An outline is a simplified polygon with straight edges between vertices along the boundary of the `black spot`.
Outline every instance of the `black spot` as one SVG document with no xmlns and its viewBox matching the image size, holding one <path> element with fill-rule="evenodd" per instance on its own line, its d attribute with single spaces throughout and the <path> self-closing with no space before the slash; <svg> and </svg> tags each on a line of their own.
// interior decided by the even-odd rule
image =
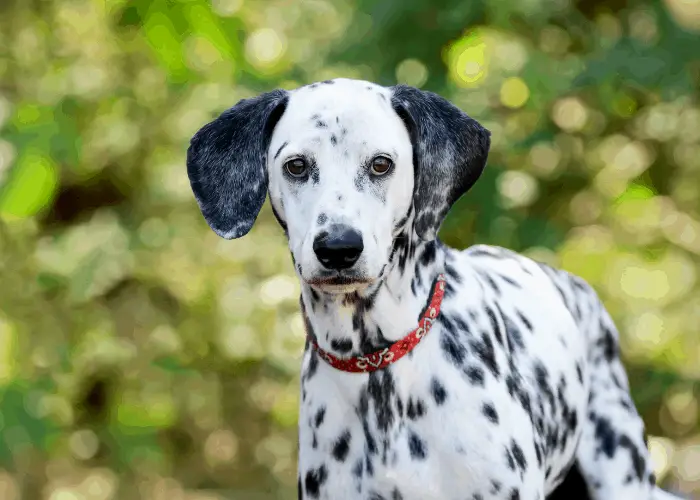
<svg viewBox="0 0 700 500">
<path fill-rule="evenodd" d="M 530 331 L 532 331 L 532 324 L 520 311 L 516 311 L 516 313 L 520 320 L 526 328 Z"/>
<path fill-rule="evenodd" d="M 346 430 L 338 439 L 335 443 L 333 447 L 332 453 L 335 459 L 340 462 L 344 462 L 346 460 L 349 450 L 349 445 L 351 437 L 349 430 Z"/>
<path fill-rule="evenodd" d="M 493 405 L 489 403 L 484 403 L 482 410 L 483 414 L 487 417 L 487 419 L 493 423 L 498 424 L 499 420 L 498 413 Z"/>
<path fill-rule="evenodd" d="M 403 496 L 398 488 L 395 487 L 393 491 L 392 490 L 392 495 L 391 500 L 403 500 Z"/>
<path fill-rule="evenodd" d="M 511 451 L 518 467 L 524 473 L 527 469 L 527 462 L 524 454 L 522 449 L 514 439 L 511 442 Z"/>
<path fill-rule="evenodd" d="M 330 138 L 330 141 L 333 146 L 336 146 L 338 142 L 337 137 L 335 134 L 332 134 Z"/>
<path fill-rule="evenodd" d="M 328 125 L 325 121 L 321 120 L 317 120 L 315 124 L 317 128 L 327 128 L 328 126 Z"/>
<path fill-rule="evenodd" d="M 615 338 L 612 331 L 604 325 L 600 325 L 603 332 L 603 337 L 599 340 L 597 344 L 603 349 L 603 354 L 606 361 L 611 362 L 619 355 L 619 349 Z"/>
<path fill-rule="evenodd" d="M 535 377 L 539 391 L 545 397 L 549 403 L 551 408 L 555 409 L 555 397 L 549 382 L 549 375 L 547 370 L 541 362 L 536 362 L 534 365 L 534 369 Z"/>
<path fill-rule="evenodd" d="M 308 495 L 313 498 L 318 498 L 320 493 L 320 489 L 327 479 L 327 471 L 325 465 L 321 465 L 318 469 L 309 470 L 306 474 L 305 479 L 305 488 Z"/>
<path fill-rule="evenodd" d="M 408 403 L 406 414 L 410 420 L 415 420 L 421 417 L 425 414 L 425 406 L 421 400 L 417 400 L 416 402 L 411 398 Z"/>
<path fill-rule="evenodd" d="M 332 339 L 330 344 L 332 349 L 338 352 L 343 354 L 347 353 L 351 351 L 353 346 L 351 339 L 347 338 L 341 339 Z"/>
<path fill-rule="evenodd" d="M 430 265 L 435 260 L 437 252 L 436 251 L 436 246 L 435 242 L 428 242 L 425 246 L 423 251 L 418 262 L 419 262 L 422 267 L 426 267 Z"/>
<path fill-rule="evenodd" d="M 515 471 L 516 469 L 516 464 L 512 452 L 509 448 L 506 447 L 505 450 L 506 461 L 508 469 Z"/>
<path fill-rule="evenodd" d="M 515 323 L 511 319 L 508 315 L 502 314 L 502 318 L 505 326 L 506 331 L 506 335 L 510 344 L 511 348 L 516 348 L 520 350 L 524 349 L 525 346 L 523 338 L 522 333 Z"/>
<path fill-rule="evenodd" d="M 491 324 L 491 328 L 495 335 L 496 339 L 499 344 L 503 345 L 503 336 L 499 325 L 494 312 L 488 305 L 484 305 L 484 309 L 488 317 Z"/>
<path fill-rule="evenodd" d="M 373 476 L 374 470 L 373 463 L 370 455 L 366 453 L 365 458 L 365 466 L 367 473 L 369 476 Z"/>
<path fill-rule="evenodd" d="M 513 488 L 510 493 L 508 500 L 520 500 L 520 495 L 519 491 L 515 488 Z"/>
<path fill-rule="evenodd" d="M 446 391 L 444 387 L 438 379 L 433 378 L 431 382 L 431 391 L 434 399 L 437 404 L 441 405 L 445 402 L 447 395 Z"/>
<path fill-rule="evenodd" d="M 626 435 L 621 435 L 619 439 L 619 446 L 628 450 L 634 470 L 639 481 L 643 480 L 644 475 L 646 468 L 646 462 L 644 457 L 635 443 Z"/>
<path fill-rule="evenodd" d="M 411 213 L 410 208 L 407 214 L 406 214 L 394 224 L 394 232 L 397 232 L 403 229 L 403 227 L 406 223 Z"/>
<path fill-rule="evenodd" d="M 326 223 L 328 219 L 327 215 L 324 213 L 320 213 L 317 219 L 317 225 L 322 225 Z"/>
<path fill-rule="evenodd" d="M 322 406 L 317 412 L 314 419 L 314 424 L 316 428 L 320 427 L 324 421 L 326 409 Z"/>
<path fill-rule="evenodd" d="M 363 474 L 363 464 L 362 459 L 358 459 L 355 463 L 352 469 L 352 474 L 357 478 L 361 478 Z"/>
<path fill-rule="evenodd" d="M 495 378 L 499 378 L 500 372 L 497 362 L 494 345 L 492 340 L 488 333 L 483 332 L 481 336 L 481 342 L 473 341 L 470 344 L 474 352 L 489 370 Z"/>
<path fill-rule="evenodd" d="M 445 273 L 448 279 L 448 281 L 453 282 L 459 284 L 462 282 L 462 278 L 459 273 L 457 269 L 452 265 L 446 262 L 445 267 Z"/>
<path fill-rule="evenodd" d="M 603 417 L 597 417 L 592 411 L 589 415 L 589 420 L 595 424 L 595 436 L 597 443 L 597 450 L 604 453 L 607 457 L 612 458 L 614 455 L 618 444 L 618 440 L 614 429 L 608 420 Z"/>
<path fill-rule="evenodd" d="M 426 449 L 425 444 L 415 433 L 411 432 L 408 441 L 410 454 L 413 459 L 425 460 L 426 456 Z"/>
<path fill-rule="evenodd" d="M 392 373 L 388 371 L 372 372 L 368 379 L 367 391 L 370 398 L 374 403 L 377 425 L 380 431 L 387 431 L 394 420 L 394 416 L 391 404 L 392 400 L 392 396 L 395 392 L 395 387 Z"/>
<path fill-rule="evenodd" d="M 577 376 L 579 383 L 583 384 L 583 376 L 582 367 L 580 363 L 578 361 L 576 364 L 576 368 Z"/>
<path fill-rule="evenodd" d="M 501 296 L 501 290 L 497 283 L 493 280 L 489 274 L 479 271 L 477 271 L 477 274 L 493 289 L 497 296 Z"/>
<path fill-rule="evenodd" d="M 325 80 L 320 83 L 328 85 L 332 84 L 335 84 L 335 82 L 331 80 Z"/>
<path fill-rule="evenodd" d="M 483 386 L 485 382 L 485 374 L 483 369 L 479 367 L 475 366 L 470 366 L 464 369 L 464 373 L 467 377 L 472 385 L 479 386 Z"/>
<path fill-rule="evenodd" d="M 539 443 L 535 443 L 535 447 L 534 445 L 536 457 L 537 462 L 540 467 L 542 466 L 543 454 L 541 445 Z"/>
<path fill-rule="evenodd" d="M 308 368 L 305 374 L 305 379 L 310 380 L 315 374 L 317 370 L 319 363 L 318 355 L 315 350 L 312 350 L 310 354 L 310 359 L 309 363 Z"/>
<path fill-rule="evenodd" d="M 499 278 L 512 286 L 516 288 L 522 288 L 520 284 L 517 282 L 506 276 L 500 274 L 496 274 Z"/>
<path fill-rule="evenodd" d="M 459 336 L 459 332 L 454 322 L 445 315 L 441 315 L 438 320 L 443 328 L 442 332 L 443 334 L 440 340 L 441 347 L 445 354 L 448 360 L 457 366 L 461 366 L 465 359 L 467 352 L 465 347 L 457 340 Z"/>
</svg>

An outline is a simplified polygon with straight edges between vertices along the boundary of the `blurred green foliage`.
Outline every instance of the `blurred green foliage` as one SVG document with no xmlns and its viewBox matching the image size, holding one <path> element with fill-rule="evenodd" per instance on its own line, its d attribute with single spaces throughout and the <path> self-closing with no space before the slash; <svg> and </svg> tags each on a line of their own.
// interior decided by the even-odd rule
<svg viewBox="0 0 700 500">
<path fill-rule="evenodd" d="M 650 447 L 662 481 L 689 494 L 700 494 L 699 344 L 700 298 L 700 0 L 442 0 L 131 0 L 2 0 L 0 14 L 0 499 L 294 499 L 298 377 L 303 332 L 297 305 L 298 289 L 282 234 L 266 206 L 251 235 L 235 242 L 222 241 L 207 227 L 194 202 L 185 172 L 185 150 L 195 130 L 238 100 L 279 86 L 287 88 L 336 76 L 363 78 L 384 84 L 403 82 L 442 93 L 494 133 L 489 166 L 477 186 L 455 206 L 440 232 L 445 242 L 461 248 L 476 242 L 502 245 L 582 275 L 596 287 L 619 325 L 635 398 L 651 432 Z"/>
</svg>

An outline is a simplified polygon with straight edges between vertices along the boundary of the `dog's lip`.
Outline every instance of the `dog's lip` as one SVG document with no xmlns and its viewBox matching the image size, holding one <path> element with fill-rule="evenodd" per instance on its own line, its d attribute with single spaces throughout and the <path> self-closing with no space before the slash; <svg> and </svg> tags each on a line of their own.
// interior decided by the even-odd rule
<svg viewBox="0 0 700 500">
<path fill-rule="evenodd" d="M 336 276 L 318 277 L 312 278 L 306 281 L 307 284 L 320 287 L 327 286 L 338 286 L 361 285 L 366 285 L 371 284 L 374 280 L 364 277 L 340 275 L 334 275 Z"/>
</svg>

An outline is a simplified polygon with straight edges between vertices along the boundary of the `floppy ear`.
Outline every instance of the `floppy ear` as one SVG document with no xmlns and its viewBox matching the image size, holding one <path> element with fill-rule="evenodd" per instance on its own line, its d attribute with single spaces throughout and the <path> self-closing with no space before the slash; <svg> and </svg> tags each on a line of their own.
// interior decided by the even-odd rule
<svg viewBox="0 0 700 500">
<path fill-rule="evenodd" d="M 227 239 L 239 238 L 249 232 L 266 198 L 268 181 L 266 168 L 267 152 L 274 127 L 286 108 L 288 93 L 283 90 L 276 90 L 250 99 L 244 99 L 199 130 L 192 139 L 187 154 L 187 171 L 192 189 L 201 211 L 209 226 L 220 236 Z"/>
<path fill-rule="evenodd" d="M 392 86 L 392 106 L 405 123 L 412 141 L 415 173 L 414 206 L 416 214 L 415 229 L 419 237 L 426 240 L 435 238 L 442 222 L 453 203 L 473 186 L 485 167 L 490 145 L 490 132 L 447 100 L 436 94 L 404 85 Z"/>
</svg>

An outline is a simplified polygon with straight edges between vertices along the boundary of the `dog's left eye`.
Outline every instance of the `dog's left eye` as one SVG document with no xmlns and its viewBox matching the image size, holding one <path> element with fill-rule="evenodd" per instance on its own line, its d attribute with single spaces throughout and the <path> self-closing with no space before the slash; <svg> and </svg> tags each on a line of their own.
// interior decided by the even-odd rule
<svg viewBox="0 0 700 500">
<path fill-rule="evenodd" d="M 306 162 L 302 159 L 297 158 L 286 162 L 284 165 L 285 170 L 293 177 L 297 178 L 302 177 L 306 174 L 307 168 Z"/>
<path fill-rule="evenodd" d="M 392 160 L 383 156 L 379 156 L 374 158 L 372 162 L 371 167 L 372 174 L 377 175 L 377 176 L 386 174 L 390 170 L 393 165 Z"/>
</svg>

